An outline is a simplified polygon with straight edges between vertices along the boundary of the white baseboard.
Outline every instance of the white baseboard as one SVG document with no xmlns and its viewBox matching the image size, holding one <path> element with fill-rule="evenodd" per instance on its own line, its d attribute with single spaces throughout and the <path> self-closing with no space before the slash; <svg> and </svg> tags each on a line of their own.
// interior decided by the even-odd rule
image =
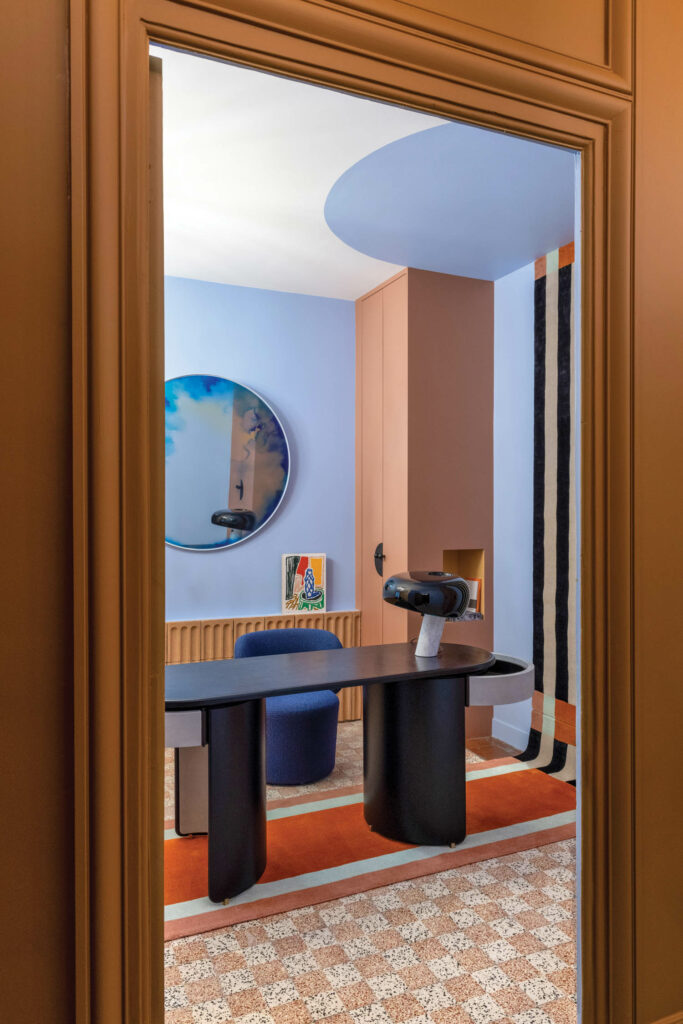
<svg viewBox="0 0 683 1024">
<path fill-rule="evenodd" d="M 529 739 L 529 731 L 498 720 L 494 715 L 492 726 L 492 731 L 493 737 L 501 740 L 521 751 L 526 749 Z"/>
</svg>

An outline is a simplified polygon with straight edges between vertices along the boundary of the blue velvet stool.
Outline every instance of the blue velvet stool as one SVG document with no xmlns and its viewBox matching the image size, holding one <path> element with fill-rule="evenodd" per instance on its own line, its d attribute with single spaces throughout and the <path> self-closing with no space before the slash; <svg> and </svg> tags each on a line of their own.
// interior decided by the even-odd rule
<svg viewBox="0 0 683 1024">
<path fill-rule="evenodd" d="M 332 690 L 287 695 L 266 698 L 266 779 L 270 785 L 304 785 L 323 778 L 332 772 L 335 762 L 339 699 Z M 342 644 L 333 633 L 322 629 L 293 628 L 263 631 L 247 634 L 237 639 L 234 650 L 234 658 L 281 654 L 341 648 Z"/>
</svg>

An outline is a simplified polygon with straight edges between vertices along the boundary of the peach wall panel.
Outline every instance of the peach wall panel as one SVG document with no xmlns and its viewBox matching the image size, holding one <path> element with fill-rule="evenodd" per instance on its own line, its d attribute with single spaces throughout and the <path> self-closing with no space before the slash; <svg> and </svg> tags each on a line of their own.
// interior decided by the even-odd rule
<svg viewBox="0 0 683 1024">
<path fill-rule="evenodd" d="M 382 481 L 383 477 L 382 446 L 383 419 L 382 414 L 382 335 L 383 303 L 381 291 L 376 291 L 356 302 L 357 330 L 357 352 L 358 454 L 357 477 L 359 519 L 357 523 L 357 604 L 364 611 L 363 644 L 371 645 L 382 641 L 382 608 L 375 595 L 380 580 L 374 569 L 373 554 L 376 546 L 382 539 Z"/>
<path fill-rule="evenodd" d="M 410 480 L 408 493 L 409 561 L 414 568 L 442 568 L 444 550 L 469 548 L 485 550 L 485 618 L 484 622 L 446 624 L 446 639 L 491 648 L 493 638 L 493 283 L 410 269 L 409 274 L 409 404 L 411 412 L 409 439 Z"/>
<path fill-rule="evenodd" d="M 383 308 L 382 429 L 382 501 L 383 513 L 382 536 L 385 556 L 384 569 L 385 578 L 408 568 L 408 520 L 407 516 L 409 431 L 409 410 L 407 401 L 409 364 L 408 359 L 409 343 L 408 310 L 408 291 L 409 271 L 390 281 L 382 291 Z M 373 584 L 373 599 L 381 604 L 383 643 L 402 642 L 408 638 L 410 627 L 409 618 L 403 611 L 385 603 L 381 598 L 381 582 L 375 573 Z"/>
</svg>

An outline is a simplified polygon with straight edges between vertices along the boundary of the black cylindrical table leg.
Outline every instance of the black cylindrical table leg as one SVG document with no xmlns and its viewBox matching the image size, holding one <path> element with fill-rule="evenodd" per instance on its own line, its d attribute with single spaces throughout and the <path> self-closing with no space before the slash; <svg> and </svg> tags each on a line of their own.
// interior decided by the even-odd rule
<svg viewBox="0 0 683 1024">
<path fill-rule="evenodd" d="M 263 873 L 266 863 L 265 725 L 265 709 L 263 700 L 253 700 L 225 707 L 207 709 L 209 757 L 209 825 L 208 832 L 209 898 L 215 902 L 221 902 L 251 887 Z"/>
<path fill-rule="evenodd" d="M 389 838 L 419 845 L 443 845 L 462 842 L 466 834 L 465 801 L 465 678 L 429 679 L 364 686 L 364 813 L 367 823 L 376 831 Z"/>
</svg>

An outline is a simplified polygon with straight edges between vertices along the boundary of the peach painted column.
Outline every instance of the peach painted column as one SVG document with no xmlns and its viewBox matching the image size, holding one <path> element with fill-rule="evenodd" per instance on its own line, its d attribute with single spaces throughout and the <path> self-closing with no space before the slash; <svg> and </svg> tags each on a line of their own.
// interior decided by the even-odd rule
<svg viewBox="0 0 683 1024">
<path fill-rule="evenodd" d="M 444 551 L 466 550 L 471 564 L 484 552 L 485 619 L 481 622 L 446 624 L 446 639 L 491 648 L 493 635 L 493 283 L 407 268 L 357 301 L 357 603 L 363 614 L 362 644 L 401 642 L 418 635 L 420 618 L 383 603 L 381 597 L 382 581 L 374 569 L 373 554 L 377 543 L 384 542 L 384 577 L 405 569 L 444 568 Z M 491 709 L 468 711 L 468 735 L 490 734 Z"/>
<path fill-rule="evenodd" d="M 408 402 L 410 409 L 408 460 L 409 468 L 408 507 L 409 564 L 415 568 L 442 568 L 444 550 L 483 549 L 485 553 L 485 621 L 447 624 L 444 639 L 491 649 L 493 642 L 493 282 L 410 269 L 408 278 L 409 344 Z"/>
</svg>

